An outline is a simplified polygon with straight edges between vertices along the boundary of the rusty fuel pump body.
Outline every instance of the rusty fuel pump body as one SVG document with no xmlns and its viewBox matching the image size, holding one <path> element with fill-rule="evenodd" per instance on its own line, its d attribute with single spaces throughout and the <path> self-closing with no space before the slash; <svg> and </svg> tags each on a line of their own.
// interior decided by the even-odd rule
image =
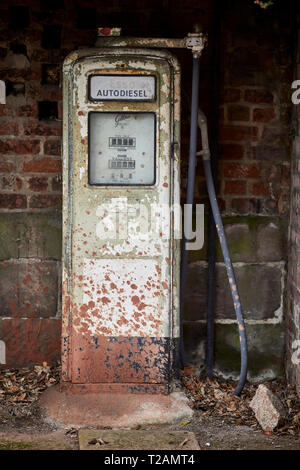
<svg viewBox="0 0 300 470">
<path fill-rule="evenodd" d="M 180 189 L 180 67 L 176 58 L 163 48 L 189 48 L 193 56 L 193 76 L 188 195 L 186 203 L 193 206 L 193 193 L 197 154 L 202 154 L 208 173 L 208 190 L 223 250 L 224 232 L 210 175 L 209 152 L 206 148 L 207 132 L 206 121 L 200 120 L 203 151 L 197 152 L 199 60 L 208 38 L 199 31 L 182 39 L 130 38 L 118 37 L 117 29 L 101 29 L 95 49 L 77 50 L 66 58 L 63 68 L 64 103 L 63 154 L 64 167 L 63 188 L 62 377 L 59 391 L 53 389 L 45 393 L 41 403 L 51 417 L 65 423 L 89 424 L 116 425 L 172 421 L 192 416 L 186 397 L 178 391 L 177 375 L 179 367 L 185 365 L 182 329 L 183 296 L 187 263 L 187 239 L 183 237 L 182 257 L 180 252 L 181 226 Z M 236 394 L 240 393 L 246 378 L 245 341 L 244 327 L 236 284 L 229 279 L 235 290 L 233 296 L 242 343 L 242 371 Z M 223 251 L 228 274 L 233 273 L 228 250 Z M 185 221 L 185 226 L 191 226 L 191 220 Z"/>
<path fill-rule="evenodd" d="M 69 55 L 64 64 L 64 208 L 63 297 L 63 360 L 62 383 L 76 389 L 99 391 L 139 390 L 168 393 L 172 376 L 174 357 L 179 330 L 179 240 L 174 240 L 174 213 L 158 209 L 179 203 L 179 154 L 180 72 L 177 60 L 166 51 L 140 50 L 114 47 L 110 49 L 81 50 Z M 148 226 L 141 230 L 144 209 L 156 221 L 160 219 L 165 229 L 150 231 Z M 114 232 L 104 228 L 112 223 Z"/>
<path fill-rule="evenodd" d="M 186 47 L 192 49 L 193 55 L 200 55 L 207 38 L 197 32 L 184 39 L 153 39 L 109 37 L 99 37 L 96 49 L 78 50 L 68 56 L 63 66 L 64 100 L 64 131 L 63 144 L 64 166 L 64 197 L 63 214 L 64 226 L 63 276 L 62 386 L 85 391 L 120 390 L 168 393 L 178 367 L 177 353 L 180 334 L 180 241 L 175 232 L 180 225 L 180 213 L 176 208 L 180 207 L 180 68 L 176 58 L 161 47 Z M 152 216 L 142 231 L 139 223 L 146 218 L 143 209 Z M 104 229 L 107 225 L 114 228 L 115 233 Z"/>
</svg>

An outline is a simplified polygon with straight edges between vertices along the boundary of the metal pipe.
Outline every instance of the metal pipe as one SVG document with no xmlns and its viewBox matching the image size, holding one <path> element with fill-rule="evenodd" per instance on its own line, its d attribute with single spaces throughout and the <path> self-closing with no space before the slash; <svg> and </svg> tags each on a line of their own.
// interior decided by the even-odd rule
<svg viewBox="0 0 300 470">
<path fill-rule="evenodd" d="M 220 44 L 221 12 L 222 6 L 218 0 L 214 0 L 214 16 L 212 36 L 212 76 L 211 109 L 211 168 L 214 185 L 216 185 L 218 156 L 218 137 L 219 115 L 220 62 Z M 213 379 L 214 349 L 214 342 L 215 330 L 214 326 L 215 308 L 216 280 L 216 243 L 217 237 L 216 228 L 211 208 L 210 207 L 208 222 L 208 293 L 206 343 L 205 366 L 206 374 L 209 378 Z"/>
<path fill-rule="evenodd" d="M 200 56 L 203 49 L 207 41 L 207 36 L 199 30 L 197 32 L 188 34 L 185 38 L 180 39 L 176 38 L 149 38 L 114 36 L 99 36 L 96 41 L 95 47 L 124 47 L 143 48 L 147 47 L 152 48 L 184 48 L 191 49 L 194 56 L 196 54 Z"/>
<path fill-rule="evenodd" d="M 200 60 L 199 56 L 193 56 L 192 88 L 191 116 L 190 137 L 189 158 L 188 175 L 187 191 L 186 200 L 186 204 L 193 205 L 194 199 L 195 174 L 197 157 L 196 158 L 197 146 L 197 133 L 198 129 L 197 120 L 199 101 L 199 86 L 200 64 Z M 184 296 L 186 280 L 186 276 L 188 257 L 188 253 L 186 249 L 186 234 L 184 234 L 183 240 L 182 251 L 180 277 L 180 359 L 181 365 L 183 368 L 186 364 L 183 339 L 183 314 Z M 185 223 L 185 227 L 192 228 L 192 211 L 187 211 Z"/>
<path fill-rule="evenodd" d="M 208 193 L 214 219 L 221 246 L 230 287 L 234 305 L 238 325 L 241 353 L 241 368 L 239 380 L 233 395 L 239 395 L 243 389 L 247 376 L 248 359 L 247 346 L 247 341 L 245 327 L 238 289 L 225 235 L 224 229 L 217 202 L 215 190 L 212 175 L 210 161 L 210 152 L 209 148 L 206 117 L 200 109 L 198 112 L 198 124 L 201 132 L 202 146 L 202 151 L 196 153 L 202 155 L 206 179 Z"/>
<path fill-rule="evenodd" d="M 142 47 L 159 48 L 186 48 L 186 42 L 185 38 L 178 39 L 176 38 L 142 38 L 138 37 L 116 36 L 101 36 L 97 38 L 95 46 L 98 47 L 137 47 L 144 48 Z"/>
</svg>

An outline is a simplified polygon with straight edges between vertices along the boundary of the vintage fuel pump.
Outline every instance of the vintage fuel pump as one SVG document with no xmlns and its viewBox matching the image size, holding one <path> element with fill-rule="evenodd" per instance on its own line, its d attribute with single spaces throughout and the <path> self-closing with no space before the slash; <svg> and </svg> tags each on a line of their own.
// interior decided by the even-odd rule
<svg viewBox="0 0 300 470">
<path fill-rule="evenodd" d="M 68 56 L 64 64 L 64 209 L 63 302 L 63 382 L 72 384 L 72 388 L 97 391 L 110 390 L 141 390 L 166 393 L 169 389 L 175 359 L 174 354 L 179 335 L 179 239 L 174 238 L 174 230 L 180 223 L 180 214 L 170 208 L 179 206 L 180 72 L 178 61 L 168 51 L 111 47 L 78 51 Z"/>
<path fill-rule="evenodd" d="M 180 270 L 180 240 L 181 224 L 180 201 L 180 69 L 177 59 L 165 49 L 175 47 L 187 47 L 193 51 L 195 71 L 207 38 L 199 31 L 181 39 L 158 39 L 110 37 L 100 37 L 95 49 L 78 50 L 67 56 L 63 68 L 64 106 L 63 157 L 64 161 L 63 196 L 63 276 L 62 389 L 77 392 L 118 392 L 170 393 L 172 380 L 177 375 L 181 333 Z M 194 160 L 189 164 L 195 172 L 198 101 L 198 94 L 192 112 L 191 153 Z M 196 94 L 199 81 L 199 68 L 193 87 Z M 208 150 L 203 147 L 202 154 L 207 160 Z M 181 276 L 185 271 L 185 265 L 181 263 Z M 192 201 L 193 185 L 188 191 Z M 186 253 L 182 258 L 186 265 Z"/>
</svg>

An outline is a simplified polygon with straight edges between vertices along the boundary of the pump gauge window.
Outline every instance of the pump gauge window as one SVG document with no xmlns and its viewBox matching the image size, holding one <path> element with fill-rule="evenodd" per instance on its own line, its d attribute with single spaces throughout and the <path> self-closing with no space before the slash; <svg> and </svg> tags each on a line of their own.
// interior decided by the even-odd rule
<svg viewBox="0 0 300 470">
<path fill-rule="evenodd" d="M 155 126 L 156 124 L 155 113 L 151 112 L 89 112 L 89 184 L 94 185 L 153 185 L 155 182 Z"/>
</svg>

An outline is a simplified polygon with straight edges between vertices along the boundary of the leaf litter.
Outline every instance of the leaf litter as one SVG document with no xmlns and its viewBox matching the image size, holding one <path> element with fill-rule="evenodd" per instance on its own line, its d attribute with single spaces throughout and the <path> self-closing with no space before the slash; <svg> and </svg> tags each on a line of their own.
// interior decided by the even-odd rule
<svg viewBox="0 0 300 470">
<path fill-rule="evenodd" d="M 254 428 L 261 429 L 252 410 L 249 405 L 257 389 L 258 384 L 246 382 L 245 386 L 240 397 L 233 395 L 237 382 L 232 380 L 223 380 L 219 378 L 210 379 L 206 377 L 199 376 L 192 367 L 185 367 L 181 372 L 181 382 L 185 389 L 188 397 L 190 401 L 189 404 L 193 409 L 201 411 L 201 416 L 221 417 L 226 423 L 238 426 L 249 426 Z M 266 382 L 266 386 L 278 397 L 286 409 L 287 413 L 287 418 L 281 427 L 274 430 L 273 434 L 280 435 L 291 435 L 300 436 L 300 400 L 293 385 L 289 384 L 284 380 L 278 379 Z"/>
<path fill-rule="evenodd" d="M 181 382 L 184 387 L 189 398 L 189 405 L 194 409 L 200 411 L 202 416 L 221 418 L 224 422 L 238 426 L 248 426 L 260 429 L 254 414 L 249 405 L 257 389 L 257 384 L 247 382 L 240 397 L 232 395 L 236 385 L 235 381 L 216 378 L 212 380 L 198 376 L 192 367 L 186 367 L 181 373 Z M 60 366 L 50 367 L 45 361 L 43 364 L 32 367 L 8 369 L 0 369 L 0 424 L 8 423 L 13 419 L 29 418 L 34 416 L 36 412 L 37 402 L 41 394 L 47 388 L 59 383 L 60 377 Z M 300 400 L 294 387 L 283 380 L 276 379 L 266 383 L 269 389 L 277 395 L 287 410 L 287 418 L 281 427 L 274 430 L 274 434 L 279 435 L 300 436 Z M 190 423 L 190 419 L 182 422 L 180 426 L 185 426 Z"/>
<path fill-rule="evenodd" d="M 12 418 L 30 418 L 36 411 L 36 403 L 41 393 L 49 387 L 58 383 L 60 376 L 60 367 L 50 367 L 45 361 L 40 365 L 36 365 L 32 367 L 13 369 L 0 369 L 0 424 L 8 422 Z"/>
</svg>

